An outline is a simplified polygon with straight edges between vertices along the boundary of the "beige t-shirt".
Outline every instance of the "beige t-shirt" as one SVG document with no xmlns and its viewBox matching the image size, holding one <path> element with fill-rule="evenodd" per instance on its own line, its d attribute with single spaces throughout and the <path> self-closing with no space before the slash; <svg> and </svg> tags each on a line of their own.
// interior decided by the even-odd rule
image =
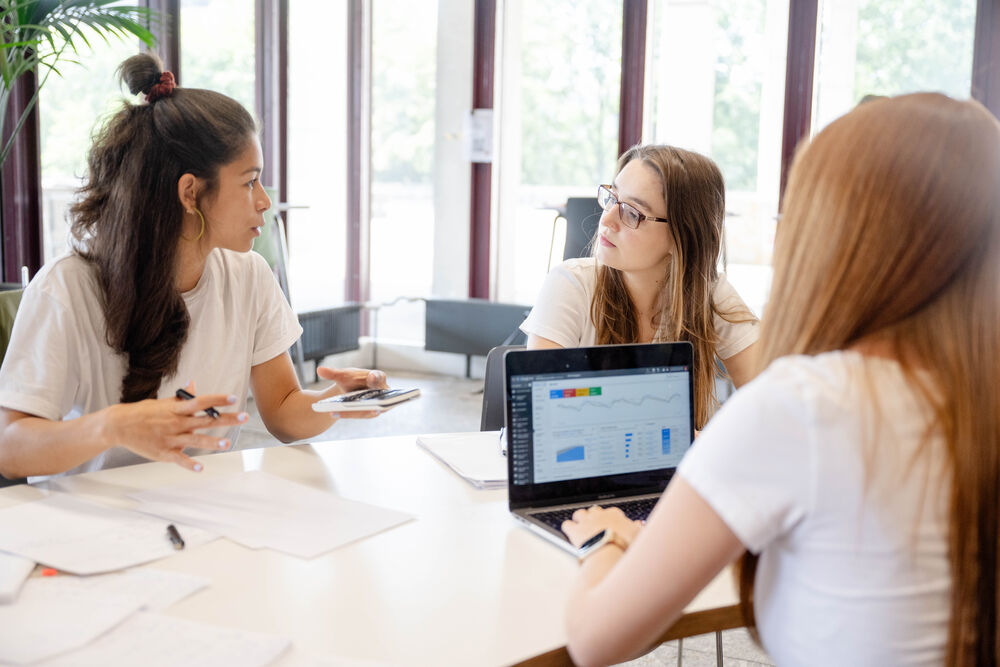
<svg viewBox="0 0 1000 667">
<path fill-rule="evenodd" d="M 583 347 L 597 345 L 597 332 L 591 316 L 591 303 L 596 283 L 596 260 L 592 258 L 573 258 L 565 261 L 553 268 L 547 277 L 533 309 L 520 327 L 522 331 L 548 339 L 564 347 Z M 715 353 L 720 359 L 725 360 L 744 350 L 759 338 L 758 320 L 732 323 L 716 314 L 713 323 L 720 340 Z M 720 276 L 713 291 L 716 307 L 724 313 L 752 313 L 724 276 Z"/>
<path fill-rule="evenodd" d="M 120 402 L 121 385 L 126 369 L 125 359 L 110 348 L 105 339 L 106 326 L 96 274 L 91 264 L 72 253 L 46 264 L 27 288 L 18 311 L 9 346 L 0 371 L 0 406 L 55 420 L 72 419 Z M 241 411 L 246 408 L 251 368 L 287 351 L 303 331 L 263 257 L 255 253 L 240 253 L 217 249 L 208 256 L 204 273 L 195 288 L 183 294 L 191 322 L 176 374 L 163 379 L 157 398 L 174 397 L 175 391 L 193 379 L 198 394 L 215 393 L 236 395 L 237 403 L 219 411 Z M 143 458 L 124 448 L 112 448 L 69 472 L 74 473 L 144 462 Z M 240 427 L 212 429 L 207 433 L 231 439 L 235 446 Z"/>
</svg>

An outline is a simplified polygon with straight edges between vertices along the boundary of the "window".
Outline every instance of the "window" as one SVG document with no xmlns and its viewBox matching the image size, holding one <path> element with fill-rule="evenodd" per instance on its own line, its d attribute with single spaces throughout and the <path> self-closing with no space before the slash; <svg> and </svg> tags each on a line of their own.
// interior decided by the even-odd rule
<svg viewBox="0 0 1000 667">
<path fill-rule="evenodd" d="M 821 3 L 821 10 L 813 121 L 813 133 L 817 132 L 834 119 L 851 109 L 867 94 L 892 95 L 918 91 L 935 91 L 966 99 L 970 94 L 976 7 L 975 0 L 828 0 Z"/>
<path fill-rule="evenodd" d="M 380 0 L 373 4 L 372 27 L 370 260 L 370 299 L 377 303 L 388 303 L 400 297 L 426 297 L 431 295 L 434 263 L 436 108 L 442 92 L 437 86 L 438 2 L 411 2 L 407 0 Z M 378 315 L 378 337 L 413 342 L 424 340 L 423 304 L 403 301 L 381 309 Z"/>
<path fill-rule="evenodd" d="M 345 283 L 347 107 L 345 100 L 347 88 L 347 10 L 345 4 L 323 0 L 293 0 L 289 3 L 288 162 L 288 204 L 296 207 L 287 212 L 289 256 L 289 285 L 292 306 L 299 312 L 328 308 L 344 301 Z M 317 44 L 326 44 L 326 48 L 318 51 Z M 265 183 L 273 183 L 265 173 Z"/>
<path fill-rule="evenodd" d="M 61 77 L 53 73 L 43 86 L 39 101 L 41 157 L 43 234 L 44 262 L 67 252 L 70 248 L 68 210 L 86 172 L 86 157 L 92 142 L 92 134 L 110 113 L 117 111 L 128 91 L 120 88 L 114 74 L 119 64 L 140 50 L 136 41 L 110 39 L 108 43 L 98 37 L 92 37 L 93 51 L 81 45 L 78 59 L 81 65 L 65 62 L 60 65 Z"/>
<path fill-rule="evenodd" d="M 255 107 L 255 60 L 254 5 L 246 0 L 181 0 L 180 38 L 181 64 L 178 84 L 183 87 L 210 89 L 227 95 L 237 100 L 253 114 Z"/>
<path fill-rule="evenodd" d="M 644 142 L 670 144 L 708 155 L 716 161 L 726 181 L 726 247 L 729 279 L 748 305 L 760 315 L 770 286 L 770 267 L 779 192 L 782 113 L 787 37 L 788 0 L 749 0 L 739 3 L 656 0 L 650 4 L 647 45 L 649 51 L 645 92 Z"/>
<path fill-rule="evenodd" d="M 511 0 L 502 4 L 501 60 L 498 77 L 499 150 L 494 163 L 496 277 L 493 291 L 499 301 L 533 304 L 551 263 L 561 260 L 565 228 L 555 222 L 556 212 L 570 196 L 595 197 L 597 185 L 612 178 L 617 157 L 623 3 L 594 0 L 560 0 L 537 2 Z"/>
</svg>

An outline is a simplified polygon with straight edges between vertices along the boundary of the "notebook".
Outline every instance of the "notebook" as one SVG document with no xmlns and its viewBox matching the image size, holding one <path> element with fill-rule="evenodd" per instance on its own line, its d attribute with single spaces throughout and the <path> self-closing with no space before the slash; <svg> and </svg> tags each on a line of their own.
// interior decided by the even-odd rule
<svg viewBox="0 0 1000 667">
<path fill-rule="evenodd" d="M 514 517 L 536 533 L 569 551 L 576 552 L 559 527 L 576 509 L 593 505 L 619 506 L 630 518 L 644 520 L 664 489 L 691 443 L 694 431 L 691 345 L 683 342 L 589 347 L 585 348 L 509 351 L 505 357 L 505 373 L 509 508 Z"/>
</svg>

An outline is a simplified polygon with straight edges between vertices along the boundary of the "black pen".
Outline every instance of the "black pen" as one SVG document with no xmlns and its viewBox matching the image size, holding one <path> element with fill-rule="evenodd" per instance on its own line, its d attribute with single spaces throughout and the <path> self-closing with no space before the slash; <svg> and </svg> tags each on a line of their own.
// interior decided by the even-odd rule
<svg viewBox="0 0 1000 667">
<path fill-rule="evenodd" d="M 181 399 L 188 400 L 195 399 L 194 395 L 182 388 L 180 388 L 175 393 L 176 397 Z M 209 407 L 205 409 L 205 413 L 209 416 L 215 419 L 220 418 L 220 413 L 213 407 Z"/>
<path fill-rule="evenodd" d="M 173 545 L 175 550 L 182 550 L 185 546 L 184 541 L 174 525 L 170 524 L 167 528 L 168 537 Z"/>
</svg>

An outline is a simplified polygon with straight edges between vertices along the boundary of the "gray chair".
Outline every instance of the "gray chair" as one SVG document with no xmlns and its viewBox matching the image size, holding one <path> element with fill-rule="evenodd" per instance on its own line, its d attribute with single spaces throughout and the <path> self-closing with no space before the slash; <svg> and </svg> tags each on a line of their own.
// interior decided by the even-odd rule
<svg viewBox="0 0 1000 667">
<path fill-rule="evenodd" d="M 20 285 L 3 283 L 0 287 L 0 360 L 2 360 L 8 346 L 17 310 L 19 306 L 23 292 Z M 16 478 L 8 479 L 0 475 L 0 488 L 17 484 L 26 483 L 26 478 Z"/>
<path fill-rule="evenodd" d="M 598 204 L 596 197 L 572 197 L 567 199 L 565 210 L 566 228 L 566 237 L 563 255 L 564 260 L 589 255 L 591 243 L 594 237 L 603 211 Z"/>
<path fill-rule="evenodd" d="M 254 241 L 253 250 L 263 257 L 271 268 L 287 301 L 291 303 L 287 274 L 287 263 L 288 251 L 283 222 L 274 203 L 269 210 L 264 213 L 265 222 L 261 235 Z M 291 350 L 300 382 L 306 384 L 302 340 L 296 341 Z M 277 199 L 272 195 L 272 200 Z"/>
<path fill-rule="evenodd" d="M 505 426 L 505 378 L 504 355 L 506 351 L 526 349 L 524 345 L 500 345 L 491 349 L 487 355 L 485 371 L 483 397 L 481 417 L 481 431 L 487 431 L 498 430 Z"/>
<path fill-rule="evenodd" d="M 425 350 L 466 354 L 466 378 L 471 374 L 471 355 L 486 356 L 495 345 L 523 344 L 527 338 L 518 328 L 531 310 L 531 306 L 493 302 L 481 299 L 427 299 L 425 314 Z"/>
</svg>

